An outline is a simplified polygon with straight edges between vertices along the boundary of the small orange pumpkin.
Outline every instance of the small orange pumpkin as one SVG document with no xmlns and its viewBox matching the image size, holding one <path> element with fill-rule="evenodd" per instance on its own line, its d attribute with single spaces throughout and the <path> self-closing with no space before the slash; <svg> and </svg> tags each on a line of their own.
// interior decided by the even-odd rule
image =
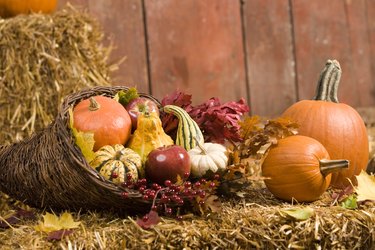
<svg viewBox="0 0 375 250">
<path fill-rule="evenodd" d="M 277 145 L 270 149 L 262 165 L 262 175 L 268 179 L 264 180 L 267 187 L 274 196 L 286 201 L 291 201 L 294 199 L 300 202 L 309 202 L 317 200 L 328 188 L 331 180 L 331 172 L 339 170 L 343 168 L 347 168 L 349 163 L 347 160 L 331 160 L 327 151 L 321 143 L 314 139 L 309 137 L 298 135 L 283 138 L 279 140 Z"/>
<path fill-rule="evenodd" d="M 74 127 L 79 131 L 88 132 L 93 132 L 95 141 L 94 150 L 95 151 L 106 145 L 125 144 L 130 137 L 131 129 L 131 120 L 129 114 L 121 104 L 112 98 L 101 96 L 96 96 L 83 100 L 76 105 L 73 110 Z"/>
<path fill-rule="evenodd" d="M 0 0 L 0 15 L 3 17 L 11 17 L 15 16 L 19 14 L 28 14 L 31 12 L 51 13 L 56 10 L 57 4 L 57 0 Z"/>
<path fill-rule="evenodd" d="M 348 159 L 350 163 L 349 169 L 332 174 L 332 179 L 331 184 L 333 187 L 342 188 L 350 184 L 348 178 L 354 183 L 356 183 L 355 175 L 358 175 L 366 167 L 369 156 L 369 149 L 367 131 L 364 123 L 357 111 L 348 105 L 338 102 L 337 91 L 341 75 L 341 68 L 339 64 L 336 60 L 328 60 L 326 66 L 321 74 L 318 84 L 316 96 L 313 100 L 303 100 L 294 104 L 285 111 L 282 116 L 295 120 L 300 125 L 299 134 L 308 136 L 314 138 L 324 145 L 330 155 L 331 159 Z"/>
</svg>

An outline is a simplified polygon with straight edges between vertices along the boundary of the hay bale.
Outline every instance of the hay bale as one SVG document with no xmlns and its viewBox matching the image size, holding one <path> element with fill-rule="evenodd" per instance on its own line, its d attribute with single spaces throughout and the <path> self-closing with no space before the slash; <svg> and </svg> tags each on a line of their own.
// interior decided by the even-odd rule
<svg viewBox="0 0 375 250">
<path fill-rule="evenodd" d="M 80 89 L 99 85 L 110 86 L 109 75 L 110 67 L 107 62 L 110 48 L 101 45 L 103 34 L 101 29 L 97 22 L 86 13 L 75 9 L 71 5 L 51 15 L 36 14 L 28 15 L 21 15 L 8 19 L 0 19 L 0 122 L 1 126 L 0 139 L 0 145 L 21 140 L 49 124 L 55 116 L 63 98 L 67 95 Z"/>
</svg>

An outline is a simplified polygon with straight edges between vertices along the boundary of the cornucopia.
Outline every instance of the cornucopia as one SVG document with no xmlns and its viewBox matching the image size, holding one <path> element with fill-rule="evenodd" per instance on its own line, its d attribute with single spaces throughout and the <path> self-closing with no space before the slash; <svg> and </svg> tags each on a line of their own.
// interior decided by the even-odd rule
<svg viewBox="0 0 375 250">
<path fill-rule="evenodd" d="M 150 205 L 141 199 L 142 195 L 138 192 L 117 185 L 105 179 L 94 169 L 88 164 L 75 142 L 69 127 L 69 108 L 81 100 L 96 95 L 113 96 L 120 90 L 126 90 L 128 87 L 93 87 L 67 96 L 64 101 L 58 114 L 55 119 L 49 126 L 33 135 L 29 138 L 13 144 L 1 147 L 0 156 L 0 186 L 2 191 L 17 199 L 35 207 L 50 207 L 56 209 L 106 209 L 110 208 L 142 211 Z M 129 194 L 125 200 L 121 195 L 125 190 Z M 154 98 L 149 95 L 144 95 L 150 98 Z"/>
</svg>

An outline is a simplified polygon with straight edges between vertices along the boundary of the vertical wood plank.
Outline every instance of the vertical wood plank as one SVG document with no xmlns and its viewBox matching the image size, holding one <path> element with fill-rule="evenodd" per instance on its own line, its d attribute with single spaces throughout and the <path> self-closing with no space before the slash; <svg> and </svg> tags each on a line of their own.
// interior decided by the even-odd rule
<svg viewBox="0 0 375 250">
<path fill-rule="evenodd" d="M 350 68 L 350 73 L 353 75 L 355 83 L 359 91 L 359 96 L 358 101 L 354 106 L 367 106 L 375 104 L 375 78 L 373 78 L 371 71 L 371 49 L 369 41 L 370 41 L 368 30 L 368 22 L 366 12 L 367 11 L 366 4 L 366 0 L 345 0 L 347 17 L 348 23 L 350 44 L 352 60 L 352 64 Z M 352 91 L 352 88 L 356 86 L 352 83 L 348 83 L 346 91 Z"/>
<path fill-rule="evenodd" d="M 147 57 L 146 50 L 142 0 L 107 0 L 105 1 L 89 1 L 89 7 L 90 13 L 97 18 L 104 28 L 108 45 L 111 39 L 114 46 L 111 56 L 111 61 L 116 62 L 126 57 L 125 61 L 119 65 L 119 69 L 112 75 L 114 85 L 136 86 L 139 91 L 149 93 L 149 86 L 147 68 Z"/>
<path fill-rule="evenodd" d="M 256 0 L 246 0 L 244 7 L 244 17 L 246 37 L 246 41 L 248 68 L 248 74 L 252 113 L 264 116 L 276 116 L 280 114 L 290 105 L 296 101 L 295 74 L 293 50 L 292 27 L 290 15 L 290 7 L 288 1 Z"/>
<path fill-rule="evenodd" d="M 371 84 L 372 88 L 370 91 L 372 97 L 370 105 L 375 106 L 375 1 L 371 0 L 367 0 L 366 4 L 366 8 L 367 12 L 364 13 L 366 13 L 368 32 L 369 36 L 370 52 L 370 59 L 371 57 L 370 63 L 372 79 Z"/>
<path fill-rule="evenodd" d="M 88 4 L 88 0 L 58 0 L 58 7 L 56 8 L 61 9 L 66 6 L 67 3 L 69 3 L 74 6 L 77 6 L 81 8 L 86 8 L 87 10 Z"/>
<path fill-rule="evenodd" d="M 340 62 L 343 72 L 338 95 L 340 102 L 346 103 L 355 107 L 365 105 L 365 101 L 369 101 L 367 96 L 365 100 L 361 97 L 368 94 L 364 93 L 369 90 L 369 71 L 368 66 L 364 66 L 368 61 L 360 62 L 363 53 L 368 52 L 368 46 L 366 43 L 366 33 L 363 28 L 358 26 L 363 25 L 363 17 L 354 16 L 363 14 L 365 10 L 360 5 L 354 6 L 361 1 L 355 1 L 356 4 L 347 4 L 351 1 L 334 0 L 330 1 L 321 0 L 309 1 L 304 1 L 292 0 L 296 48 L 297 74 L 299 93 L 301 99 L 311 99 L 314 95 L 317 81 L 319 74 L 327 59 L 336 59 Z M 364 67 L 353 67 L 356 64 Z M 365 36 L 365 38 L 355 37 L 357 36 Z M 360 82 L 356 79 L 360 77 Z"/>
<path fill-rule="evenodd" d="M 122 58 L 126 58 L 124 62 L 120 64 L 118 69 L 111 75 L 114 85 L 136 86 L 139 91 L 149 93 L 149 85 L 147 69 L 147 60 L 145 38 L 142 0 L 113 0 L 99 1 L 77 0 L 69 0 L 70 3 L 74 6 L 82 7 L 88 10 L 91 15 L 96 19 L 103 28 L 104 36 L 103 42 L 106 47 L 113 43 L 113 49 L 110 55 L 109 63 L 119 62 Z M 58 8 L 62 8 L 68 1 L 68 0 L 60 0 Z"/>
<path fill-rule="evenodd" d="M 242 37 L 241 28 L 240 1 L 226 0 L 208 0 L 204 1 L 196 0 L 183 1 L 167 0 L 159 1 L 145 0 L 149 44 L 152 92 L 156 97 L 160 98 L 178 89 L 193 95 L 193 103 L 198 104 L 214 96 L 219 97 L 222 101 L 237 100 L 241 97 L 247 98 Z"/>
</svg>

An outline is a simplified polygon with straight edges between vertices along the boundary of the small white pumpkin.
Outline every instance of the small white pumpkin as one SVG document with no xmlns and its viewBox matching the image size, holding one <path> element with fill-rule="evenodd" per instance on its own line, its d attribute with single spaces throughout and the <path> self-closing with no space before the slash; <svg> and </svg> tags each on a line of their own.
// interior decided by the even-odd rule
<svg viewBox="0 0 375 250">
<path fill-rule="evenodd" d="M 226 169 L 228 162 L 228 157 L 226 147 L 220 144 L 216 143 L 203 143 L 205 144 L 198 143 L 198 146 L 188 151 L 190 157 L 191 163 L 191 172 L 192 176 L 196 177 L 200 177 L 204 176 L 210 172 L 215 173 L 223 171 Z"/>
<path fill-rule="evenodd" d="M 144 175 L 144 170 L 142 167 L 141 158 L 136 152 L 129 148 L 125 148 L 122 144 L 117 144 L 115 145 L 108 145 L 101 147 L 97 152 L 96 150 L 94 159 L 90 162 L 90 166 L 97 170 L 104 178 L 113 182 L 117 184 L 120 184 L 127 180 L 127 176 L 129 173 L 132 177 L 132 181 L 137 181 L 139 177 Z"/>
</svg>

